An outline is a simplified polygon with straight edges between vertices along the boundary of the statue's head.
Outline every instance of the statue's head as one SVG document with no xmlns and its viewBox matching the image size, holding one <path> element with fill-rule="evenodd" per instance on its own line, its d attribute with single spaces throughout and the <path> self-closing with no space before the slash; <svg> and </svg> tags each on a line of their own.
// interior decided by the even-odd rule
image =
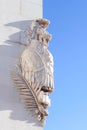
<svg viewBox="0 0 87 130">
<path fill-rule="evenodd" d="M 31 25 L 32 26 L 28 28 L 27 33 L 27 38 L 29 41 L 27 42 L 31 43 L 32 40 L 38 40 L 38 42 L 43 43 L 41 44 L 48 47 L 48 44 L 51 39 L 52 35 L 51 37 L 51 33 L 50 35 L 46 30 L 46 29 L 48 26 L 50 22 L 51 21 L 46 20 L 48 19 L 43 19 L 39 18 L 41 19 L 34 20 Z"/>
<path fill-rule="evenodd" d="M 46 29 L 50 23 L 50 21 L 46 19 L 40 19 L 42 18 L 36 20 L 36 21 L 42 28 Z"/>
</svg>

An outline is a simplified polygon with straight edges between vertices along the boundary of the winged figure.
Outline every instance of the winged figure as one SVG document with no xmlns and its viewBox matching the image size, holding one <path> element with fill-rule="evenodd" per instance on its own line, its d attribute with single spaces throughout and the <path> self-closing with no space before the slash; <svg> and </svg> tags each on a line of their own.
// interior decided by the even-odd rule
<svg viewBox="0 0 87 130">
<path fill-rule="evenodd" d="M 51 37 L 51 36 L 46 30 L 47 27 L 49 23 L 49 21 L 45 19 L 38 19 L 34 21 L 33 21 L 30 28 L 27 29 L 27 45 L 22 54 L 19 60 L 19 68 L 20 72 L 16 72 L 13 78 L 16 85 L 19 89 L 19 90 L 21 97 L 21 98 L 24 102 L 27 108 L 32 111 L 37 115 L 38 120 L 44 122 L 45 120 L 45 118 L 48 114 L 48 107 L 50 104 L 49 94 L 54 90 L 53 71 L 53 58 L 51 54 L 48 50 L 48 42 L 50 41 Z"/>
</svg>

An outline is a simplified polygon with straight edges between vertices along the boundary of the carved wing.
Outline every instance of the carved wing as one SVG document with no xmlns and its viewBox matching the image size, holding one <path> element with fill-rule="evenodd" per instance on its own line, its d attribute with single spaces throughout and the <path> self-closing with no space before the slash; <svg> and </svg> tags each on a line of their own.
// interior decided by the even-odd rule
<svg viewBox="0 0 87 130">
<path fill-rule="evenodd" d="M 41 83 L 42 87 L 41 85 L 42 88 L 44 85 L 45 89 L 47 89 L 48 87 L 49 91 L 53 91 L 53 76 L 52 67 L 53 69 L 52 61 L 51 61 L 49 56 L 47 55 L 49 54 L 41 55 L 36 51 L 32 49 L 29 49 L 29 48 L 25 50 L 22 54 L 20 60 L 20 64 L 23 77 L 24 76 L 28 83 L 32 84 L 33 83 Z"/>
<path fill-rule="evenodd" d="M 44 122 L 44 118 L 45 112 L 43 106 L 42 106 L 38 103 L 38 99 L 37 98 L 40 93 L 40 84 L 31 84 L 31 87 L 29 84 L 26 80 L 26 78 L 25 80 L 21 73 L 17 72 L 11 72 L 12 77 L 16 87 L 19 89 L 20 97 L 24 103 L 27 108 L 34 113 L 36 114 L 34 115 L 37 115 L 38 120 Z"/>
</svg>

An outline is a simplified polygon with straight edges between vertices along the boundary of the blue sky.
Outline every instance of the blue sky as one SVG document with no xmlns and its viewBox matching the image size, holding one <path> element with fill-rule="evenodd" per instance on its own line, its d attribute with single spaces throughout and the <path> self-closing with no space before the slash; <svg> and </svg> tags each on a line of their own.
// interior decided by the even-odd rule
<svg viewBox="0 0 87 130">
<path fill-rule="evenodd" d="M 48 19 L 52 22 L 51 23 L 48 29 L 49 32 L 52 33 L 53 37 L 50 43 L 49 49 L 52 53 L 54 57 L 54 72 L 55 90 L 53 94 L 51 96 L 52 104 L 50 108 L 49 109 L 50 114 L 47 118 L 47 121 L 44 130 L 87 130 L 87 0 L 43 0 L 43 17 Z"/>
</svg>

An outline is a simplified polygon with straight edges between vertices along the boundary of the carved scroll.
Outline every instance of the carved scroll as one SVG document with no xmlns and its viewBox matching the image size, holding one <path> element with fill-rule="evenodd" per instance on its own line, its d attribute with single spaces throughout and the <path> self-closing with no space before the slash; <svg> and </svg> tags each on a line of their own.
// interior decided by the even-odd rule
<svg viewBox="0 0 87 130">
<path fill-rule="evenodd" d="M 20 93 L 21 98 L 24 102 L 26 107 L 31 111 L 37 115 L 37 119 L 40 121 L 44 122 L 45 120 L 45 118 L 48 114 L 48 107 L 50 104 L 49 94 L 53 91 L 54 87 L 53 76 L 53 58 L 51 54 L 48 50 L 48 43 L 51 38 L 51 36 L 46 30 L 47 27 L 49 23 L 49 21 L 45 19 L 38 19 L 34 21 L 33 21 L 31 25 L 32 26 L 28 28 L 26 32 L 27 32 L 27 45 L 20 57 L 19 62 L 18 71 L 14 72 L 12 72 L 12 76 L 15 84 L 18 88 Z"/>
</svg>

